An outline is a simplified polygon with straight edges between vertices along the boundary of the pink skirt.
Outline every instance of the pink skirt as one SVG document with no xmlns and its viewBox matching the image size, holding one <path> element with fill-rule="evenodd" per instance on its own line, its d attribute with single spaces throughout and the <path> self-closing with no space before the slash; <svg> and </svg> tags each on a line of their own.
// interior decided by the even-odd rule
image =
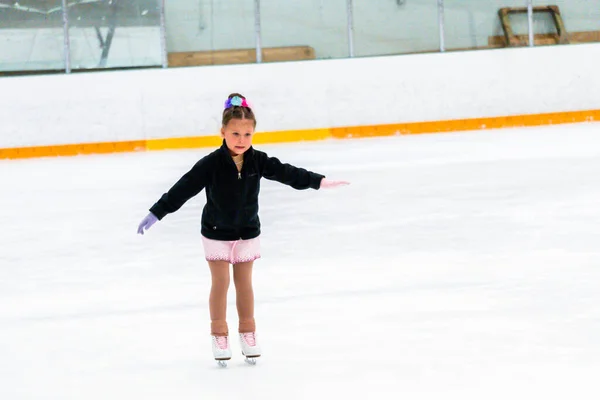
<svg viewBox="0 0 600 400">
<path fill-rule="evenodd" d="M 254 261 L 260 257 L 260 241 L 259 237 L 247 240 L 223 241 L 210 239 L 202 236 L 202 239 L 206 261 L 227 261 L 231 264 L 235 264 Z"/>
</svg>

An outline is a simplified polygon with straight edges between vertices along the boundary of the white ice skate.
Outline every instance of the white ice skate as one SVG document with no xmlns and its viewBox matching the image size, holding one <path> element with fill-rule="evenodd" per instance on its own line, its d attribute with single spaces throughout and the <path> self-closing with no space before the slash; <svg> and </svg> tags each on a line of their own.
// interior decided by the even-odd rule
<svg viewBox="0 0 600 400">
<path fill-rule="evenodd" d="M 231 359 L 231 354 L 232 356 L 231 350 L 229 344 L 229 338 L 226 336 L 216 336 L 212 335 L 212 348 L 214 357 L 218 362 L 219 366 L 224 367 L 228 365 L 226 361 Z"/>
<path fill-rule="evenodd" d="M 256 334 L 253 332 L 249 333 L 240 333 L 240 341 L 241 345 L 242 353 L 246 358 L 246 362 L 250 364 L 255 365 L 256 363 L 256 359 L 261 356 L 261 350 L 256 338 Z"/>
</svg>

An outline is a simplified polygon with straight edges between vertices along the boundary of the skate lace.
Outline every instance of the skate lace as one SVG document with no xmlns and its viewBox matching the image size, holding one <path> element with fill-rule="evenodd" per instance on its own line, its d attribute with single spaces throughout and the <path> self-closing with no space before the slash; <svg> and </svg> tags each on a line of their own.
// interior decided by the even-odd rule
<svg viewBox="0 0 600 400">
<path fill-rule="evenodd" d="M 228 340 L 227 336 L 216 336 L 215 338 L 217 345 L 218 348 L 224 350 L 228 348 L 228 343 L 227 345 Z"/>
<path fill-rule="evenodd" d="M 255 334 L 252 332 L 248 332 L 250 333 L 243 333 L 242 336 L 245 342 L 250 346 L 254 346 L 256 345 L 256 341 Z"/>
</svg>

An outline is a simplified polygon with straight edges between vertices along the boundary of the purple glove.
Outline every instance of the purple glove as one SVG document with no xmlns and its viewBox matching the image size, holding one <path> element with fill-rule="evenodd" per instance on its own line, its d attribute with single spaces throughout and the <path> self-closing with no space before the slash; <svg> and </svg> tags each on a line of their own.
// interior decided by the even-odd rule
<svg viewBox="0 0 600 400">
<path fill-rule="evenodd" d="M 150 213 L 141 221 L 141 222 L 138 227 L 137 233 L 143 235 L 144 233 L 144 229 L 147 230 L 155 223 L 159 220 L 158 219 L 154 214 Z"/>
</svg>

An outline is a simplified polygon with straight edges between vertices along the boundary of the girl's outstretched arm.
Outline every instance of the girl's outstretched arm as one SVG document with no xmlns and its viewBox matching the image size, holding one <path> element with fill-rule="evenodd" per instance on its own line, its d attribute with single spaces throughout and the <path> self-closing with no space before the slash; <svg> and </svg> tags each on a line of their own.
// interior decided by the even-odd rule
<svg viewBox="0 0 600 400">
<path fill-rule="evenodd" d="M 311 188 L 314 189 L 325 189 L 348 185 L 348 181 L 334 181 L 326 179 L 325 176 L 314 172 L 285 163 L 274 157 L 269 157 L 263 152 L 261 161 L 262 171 L 262 176 L 267 179 L 274 180 L 300 190 Z"/>
<path fill-rule="evenodd" d="M 191 198 L 197 195 L 207 185 L 208 167 L 207 159 L 203 158 L 194 165 L 191 170 L 184 175 L 172 186 L 168 192 L 164 193 L 158 201 L 150 208 L 150 212 L 156 216 L 159 221 L 165 216 L 178 210 Z"/>
<path fill-rule="evenodd" d="M 325 176 L 308 170 L 285 163 L 274 157 L 268 157 L 265 153 L 261 153 L 260 156 L 261 175 L 267 179 L 276 181 L 292 187 L 298 190 L 302 190 L 311 188 L 317 190 L 321 187 L 321 181 Z"/>
</svg>

